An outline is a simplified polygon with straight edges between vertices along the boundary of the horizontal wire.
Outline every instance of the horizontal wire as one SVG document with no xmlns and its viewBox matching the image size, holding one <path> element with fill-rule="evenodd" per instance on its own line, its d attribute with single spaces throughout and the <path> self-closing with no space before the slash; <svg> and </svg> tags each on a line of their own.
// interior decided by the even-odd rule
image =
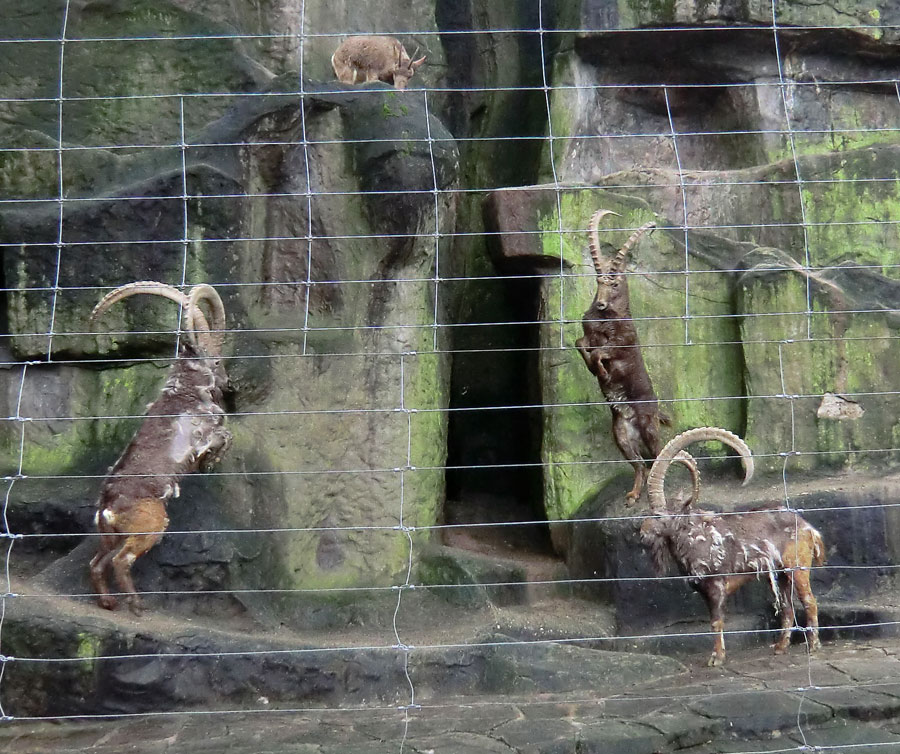
<svg viewBox="0 0 900 754">
<path fill-rule="evenodd" d="M 356 325 L 317 327 L 244 328 L 239 330 L 223 329 L 215 332 L 253 334 L 280 334 L 314 332 L 385 332 L 433 329 L 450 330 L 489 327 L 519 327 L 533 325 L 581 324 L 583 318 L 573 319 L 553 319 L 482 322 L 433 323 L 428 321 L 386 325 Z M 887 308 L 847 309 L 825 309 L 813 311 L 793 311 L 738 313 L 726 312 L 709 314 L 669 315 L 622 318 L 635 322 L 654 322 L 727 320 L 768 319 L 790 316 L 819 317 L 828 317 L 836 315 L 885 314 L 899 310 Z M 147 331 L 122 330 L 103 333 L 107 335 L 160 335 L 177 333 L 171 330 Z M 27 332 L 0 334 L 0 339 L 14 340 L 40 336 L 47 333 Z M 98 336 L 97 331 L 56 331 L 57 337 Z M 788 344 L 811 343 L 816 339 L 806 336 L 772 341 Z M 423 351 L 394 351 L 395 356 L 416 356 L 436 353 L 430 349 Z M 774 270 L 767 269 L 761 272 L 768 275 L 773 272 L 792 271 L 792 267 Z M 717 345 L 716 341 L 705 341 L 697 345 Z M 557 346 L 554 350 L 569 350 L 571 346 Z M 692 345 L 681 343 L 669 347 Z M 886 336 L 885 340 L 892 340 L 895 336 Z M 643 345 L 644 348 L 664 346 Z M 366 350 L 360 355 L 370 355 Z M 126 357 L 119 361 L 129 361 Z M 320 357 L 324 354 L 314 354 Z"/>
<path fill-rule="evenodd" d="M 685 226 L 661 226 L 660 230 L 674 230 L 684 228 L 695 231 L 725 230 L 776 229 L 834 227 L 875 226 L 894 226 L 900 224 L 900 220 L 884 220 L 867 218 L 863 220 L 827 221 L 809 221 L 805 224 L 799 221 L 717 224 L 719 223 L 695 224 L 689 223 Z M 190 243 L 197 245 L 216 243 L 238 243 L 268 241 L 305 241 L 309 240 L 330 241 L 409 239 L 416 240 L 423 236 L 418 233 L 370 233 L 349 235 L 344 234 L 305 236 L 288 235 L 282 236 L 246 236 L 203 238 L 191 238 Z M 183 239 L 140 239 L 73 241 L 24 241 L 0 243 L 0 248 L 60 247 L 149 245 L 154 244 L 183 244 Z M 456 232 L 438 235 L 446 238 L 544 236 L 548 231 L 536 230 Z M 570 229 L 562 233 L 582 233 L 584 229 Z M 168 196 L 163 198 L 181 202 L 183 197 Z M 431 190 L 420 193 L 431 194 Z"/>
<path fill-rule="evenodd" d="M 671 138 L 671 131 L 649 132 L 644 132 L 556 135 L 451 136 L 430 139 L 411 136 L 402 138 L 403 144 L 452 144 L 535 141 L 542 142 L 583 142 L 616 140 L 620 139 Z M 900 127 L 832 127 L 825 129 L 790 130 L 777 128 L 763 129 L 743 129 L 708 131 L 675 131 L 677 137 L 702 137 L 748 135 L 829 135 L 883 133 L 900 133 Z M 242 147 L 359 145 L 364 144 L 395 144 L 398 138 L 309 139 L 305 142 L 292 139 L 269 141 L 210 142 L 190 141 L 185 144 L 186 150 Z M 181 144 L 161 142 L 152 143 L 85 145 L 72 144 L 61 146 L 0 146 L 0 153 L 45 153 L 128 150 L 181 150 Z M 464 193 L 477 191 L 509 189 L 509 186 L 498 186 L 494 189 L 463 188 L 437 189 L 442 193 Z M 836 178 L 808 181 L 804 179 L 802 183 L 845 182 L 861 182 L 874 179 L 866 178 Z M 316 191 L 315 196 L 365 193 Z M 386 190 L 367 193 L 388 194 L 404 192 Z M 708 185 L 685 180 L 684 186 Z M 797 179 L 782 179 L 781 183 L 800 183 Z M 235 196 L 257 196 L 254 192 Z M 64 197 L 64 201 L 81 201 Z M 561 183 L 559 188 L 567 188 L 566 183 Z M 706 172 L 701 170 L 690 170 L 686 172 Z M 422 193 L 433 193 L 433 188 Z M 206 197 L 217 195 L 200 195 Z"/>
<path fill-rule="evenodd" d="M 530 526 L 633 523 L 662 517 L 648 511 L 626 515 L 613 515 L 601 517 L 579 517 L 555 519 L 416 525 L 403 525 L 350 524 L 339 526 L 275 527 L 198 529 L 190 530 L 167 530 L 165 534 L 178 536 L 224 534 L 228 535 L 345 532 L 367 532 L 386 533 L 395 532 L 404 536 L 408 533 L 430 533 L 466 529 L 491 529 Z M 862 510 L 888 510 L 900 507 L 900 503 L 889 503 L 885 502 L 806 507 L 792 505 L 788 508 L 771 509 L 801 514 L 828 512 L 834 513 L 855 512 Z M 99 531 L 81 531 L 77 532 L 20 533 L 0 534 L 0 539 L 7 537 L 24 540 L 33 539 L 44 540 L 82 538 L 88 539 L 103 536 Z M 756 514 L 760 511 L 751 510 L 713 511 L 716 515 L 725 519 Z M 701 517 L 709 511 L 699 510 L 685 517 L 697 516 Z M 158 534 L 158 530 L 134 533 L 137 534 Z M 291 472 L 262 472 L 272 474 L 288 474 Z M 597 463 L 623 463 L 620 461 L 602 461 Z M 696 460 L 707 460 L 698 455 Z M 555 466 L 566 466 L 563 462 Z M 394 473 L 402 470 L 394 468 Z M 42 477 L 23 477 L 33 479 Z"/>
<path fill-rule="evenodd" d="M 772 32 L 772 24 L 748 24 L 728 26 L 708 26 L 678 25 L 629 28 L 600 28 L 579 26 L 550 28 L 500 27 L 485 29 L 384 29 L 378 34 L 418 37 L 448 37 L 514 34 L 519 35 L 566 35 L 577 34 L 608 35 L 658 33 L 673 32 L 682 34 L 699 32 L 748 31 Z M 338 31 L 263 33 L 225 33 L 190 35 L 163 34 L 159 35 L 79 37 L 66 36 L 64 42 L 69 43 L 89 43 L 143 41 L 152 42 L 172 41 L 298 39 L 337 39 L 362 34 L 344 29 Z M 881 32 L 894 29 L 900 29 L 900 25 L 885 23 L 850 23 L 838 25 L 777 25 L 780 32 L 807 31 L 873 30 Z M 60 37 L 0 38 L 0 43 L 58 43 L 64 40 Z"/>
<path fill-rule="evenodd" d="M 65 664 L 108 661 L 190 658 L 240 658 L 266 656 L 271 657 L 316 654 L 332 654 L 350 651 L 405 652 L 444 650 L 502 648 L 521 646 L 576 645 L 593 643 L 644 641 L 675 638 L 707 638 L 717 636 L 718 631 L 689 631 L 607 636 L 567 637 L 540 639 L 511 639 L 500 641 L 450 642 L 400 646 L 393 644 L 331 647 L 327 646 L 311 648 L 307 647 L 272 649 L 223 650 L 211 652 L 204 651 L 93 655 L 89 658 L 75 656 L 71 657 L 32 657 L 6 656 L 5 661 L 11 663 L 42 664 Z M 881 628 L 900 626 L 900 621 L 884 621 L 847 624 L 823 625 L 819 627 L 820 632 L 845 631 L 850 628 L 861 629 Z M 781 634 L 782 627 L 767 629 L 726 629 L 723 633 L 727 636 Z"/>
<path fill-rule="evenodd" d="M 523 410 L 539 410 L 603 407 L 616 405 L 616 401 L 600 400 L 549 403 L 511 404 L 464 406 L 414 407 L 403 408 L 394 406 L 378 407 L 358 407 L 307 409 L 281 409 L 269 411 L 233 411 L 226 415 L 233 418 L 288 416 L 307 416 L 393 414 L 451 414 Z M 634 405 L 672 405 L 686 403 L 761 400 L 786 400 L 819 399 L 823 397 L 821 393 L 774 394 L 755 394 L 669 398 L 658 398 L 629 402 Z M 66 422 L 131 420 L 147 418 L 148 414 L 118 414 L 113 415 L 65 416 L 14 416 L 1 418 L 0 422 L 25 422 L 31 424 L 39 424 L 43 422 Z M 886 391 L 865 391 L 840 393 L 842 397 L 857 398 L 895 396 L 900 394 L 900 390 Z M 151 415 L 154 419 L 177 418 L 183 415 L 178 413 L 159 413 Z M 616 463 L 627 462 L 616 459 Z"/>
<path fill-rule="evenodd" d="M 543 586 L 569 586 L 626 583 L 654 583 L 703 581 L 704 576 L 674 575 L 591 577 L 548 579 L 527 579 L 508 581 L 461 583 L 403 583 L 384 586 L 328 587 L 304 588 L 248 588 L 185 590 L 141 590 L 141 596 L 170 596 L 187 597 L 196 600 L 211 596 L 260 595 L 299 595 L 323 593 L 396 593 L 398 589 L 406 591 L 486 589 Z M 798 570 L 812 573 L 854 571 L 876 571 L 880 573 L 900 569 L 900 564 L 885 563 L 868 565 L 832 565 L 775 568 L 776 573 Z M 71 598 L 76 599 L 95 599 L 98 595 L 93 592 L 48 592 L 32 593 L 15 591 L 8 593 L 6 597 L 21 599 Z M 747 575 L 745 571 L 733 572 L 723 571 L 704 578 L 716 578 Z M 131 593 L 110 591 L 110 596 L 125 597 Z M 758 582 L 767 577 L 767 571 L 756 574 Z M 135 536 L 149 532 L 133 532 Z M 734 512 L 735 516 L 748 512 Z M 696 513 L 698 517 L 708 514 Z M 468 525 L 457 525 L 458 529 Z"/>
<path fill-rule="evenodd" d="M 139 94 L 93 95 L 69 95 L 61 97 L 0 97 L 0 103 L 23 104 L 31 103 L 88 102 L 172 99 L 192 99 L 294 97 L 327 97 L 333 95 L 337 98 L 348 94 L 371 93 L 376 96 L 392 91 L 388 86 L 376 87 L 351 87 L 332 82 L 341 88 L 332 89 L 318 88 L 314 90 L 282 89 L 271 91 L 165 92 Z M 759 81 L 692 83 L 658 81 L 654 82 L 605 83 L 593 83 L 589 85 L 569 84 L 554 84 L 553 91 L 586 91 L 627 89 L 634 90 L 652 90 L 664 88 L 679 90 L 711 89 L 778 88 L 780 84 L 770 81 Z M 544 92 L 543 86 L 443 86 L 439 87 L 417 86 L 406 91 L 441 95 L 450 94 L 477 94 L 515 92 Z M 812 87 L 817 91 L 823 88 L 846 86 L 893 87 L 897 79 L 880 77 L 843 80 L 813 79 L 809 80 L 795 79 L 790 84 L 795 87 Z"/>
</svg>

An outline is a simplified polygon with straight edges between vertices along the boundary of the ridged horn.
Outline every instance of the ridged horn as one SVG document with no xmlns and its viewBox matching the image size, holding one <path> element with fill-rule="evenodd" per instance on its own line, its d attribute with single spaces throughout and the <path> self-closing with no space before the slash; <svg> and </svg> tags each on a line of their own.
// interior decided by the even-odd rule
<svg viewBox="0 0 900 754">
<path fill-rule="evenodd" d="M 685 431 L 674 438 L 664 447 L 653 464 L 647 480 L 647 486 L 651 511 L 656 514 L 668 513 L 668 506 L 664 491 L 664 479 L 670 465 L 684 448 L 695 442 L 717 440 L 731 447 L 740 455 L 745 473 L 743 484 L 749 483 L 754 471 L 754 465 L 750 449 L 740 437 L 725 429 L 713 427 L 702 427 Z"/>
<path fill-rule="evenodd" d="M 595 269 L 597 276 L 606 274 L 602 267 L 602 264 L 600 259 L 599 224 L 603 217 L 607 215 L 620 216 L 616 212 L 604 209 L 598 209 L 592 215 L 589 222 L 589 247 L 590 253 Z"/>
<path fill-rule="evenodd" d="M 224 309 L 218 296 L 210 286 L 202 285 L 194 287 L 188 295 L 170 285 L 155 281 L 137 281 L 117 288 L 105 295 L 91 312 L 90 319 L 92 324 L 114 304 L 126 298 L 139 294 L 158 295 L 178 303 L 184 311 L 183 328 L 193 346 L 207 350 L 211 344 L 210 327 L 204 314 L 199 306 L 199 301 L 205 299 L 211 300 L 211 311 L 217 319 L 217 330 L 224 330 Z M 212 292 L 212 296 L 208 295 L 207 288 Z M 200 337 L 198 333 L 206 333 Z"/>
<path fill-rule="evenodd" d="M 211 286 L 207 284 L 198 284 L 191 289 L 188 295 L 188 302 L 186 318 L 194 324 L 198 345 L 210 356 L 221 356 L 222 347 L 224 340 L 225 318 L 225 311 L 223 303 L 217 291 Z M 200 301 L 206 301 L 210 306 L 211 323 L 208 322 L 200 307 Z"/>
<path fill-rule="evenodd" d="M 626 242 L 618 251 L 613 261 L 612 267 L 612 271 L 617 274 L 623 272 L 628 255 L 632 249 L 645 233 L 656 228 L 656 223 L 651 221 L 643 225 L 633 232 Z"/>
<path fill-rule="evenodd" d="M 690 454 L 683 450 L 677 453 L 673 458 L 673 462 L 680 463 L 686 467 L 691 475 L 692 483 L 692 493 L 690 498 L 683 504 L 683 508 L 698 504 L 700 499 L 700 476 L 699 469 L 695 460 Z"/>
</svg>

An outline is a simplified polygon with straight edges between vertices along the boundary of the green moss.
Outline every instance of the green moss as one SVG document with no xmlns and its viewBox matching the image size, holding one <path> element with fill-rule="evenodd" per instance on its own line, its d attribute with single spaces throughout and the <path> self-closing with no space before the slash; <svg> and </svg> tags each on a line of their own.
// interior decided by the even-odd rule
<svg viewBox="0 0 900 754">
<path fill-rule="evenodd" d="M 85 632 L 77 632 L 75 638 L 77 645 L 75 649 L 74 656 L 85 660 L 82 666 L 85 672 L 92 673 L 95 665 L 94 659 L 103 655 L 101 637 L 91 633 Z"/>
<path fill-rule="evenodd" d="M 900 367 L 900 354 L 893 353 L 886 313 L 864 312 L 848 315 L 845 330 L 836 316 L 822 313 L 834 305 L 813 292 L 811 314 L 807 315 L 807 291 L 804 278 L 795 272 L 783 270 L 745 276 L 740 287 L 739 305 L 742 311 L 755 315 L 744 319 L 741 326 L 750 395 L 759 397 L 749 399 L 746 439 L 758 457 L 762 471 L 780 472 L 784 462 L 782 452 L 793 450 L 803 454 L 791 460 L 792 468 L 805 469 L 879 465 L 887 460 L 880 449 L 891 446 L 894 411 L 880 393 Z M 841 421 L 817 418 L 817 409 L 825 391 L 856 395 L 865 412 L 860 419 Z"/>
<path fill-rule="evenodd" d="M 545 503 L 549 518 L 570 517 L 607 485 L 630 477 L 631 472 L 612 440 L 610 412 L 597 383 L 572 345 L 582 333 L 580 318 L 592 301 L 595 289 L 584 231 L 591 213 L 599 206 L 621 213 L 614 224 L 626 229 L 656 218 L 642 202 L 603 190 L 582 190 L 562 193 L 562 254 L 573 270 L 584 275 L 547 279 L 543 284 L 541 320 L 548 322 L 541 327 L 541 366 L 544 412 L 542 453 L 545 464 Z M 692 275 L 688 298 L 689 340 L 684 339 L 685 288 L 683 274 L 678 274 L 685 260 L 668 234 L 658 233 L 642 239 L 634 255 L 634 273 L 629 275 L 630 298 L 645 362 L 664 410 L 673 420 L 672 432 L 702 423 L 742 430 L 744 408 L 740 400 L 708 400 L 743 395 L 741 351 L 737 345 L 737 326 L 734 321 L 728 280 L 718 275 Z M 555 214 L 555 200 L 543 208 L 539 220 L 545 254 L 560 254 L 559 220 Z M 604 232 L 600 243 L 616 249 L 628 238 L 629 230 Z M 692 270 L 707 269 L 691 260 Z M 651 269 L 657 274 L 641 274 L 644 269 Z"/>
<path fill-rule="evenodd" d="M 149 364 L 142 364 L 127 368 L 91 371 L 79 369 L 48 367 L 44 376 L 32 371 L 36 383 L 26 382 L 25 407 L 36 406 L 25 426 L 24 442 L 21 446 L 22 472 L 28 475 L 56 475 L 84 469 L 96 470 L 116 457 L 127 444 L 139 424 L 147 403 L 156 398 L 164 375 L 161 367 Z M 20 426 L 8 427 L 2 442 L 2 467 L 14 471 L 18 469 L 20 453 Z M 43 380 L 67 382 L 68 402 L 67 406 L 47 405 L 30 391 L 42 390 Z"/>
</svg>

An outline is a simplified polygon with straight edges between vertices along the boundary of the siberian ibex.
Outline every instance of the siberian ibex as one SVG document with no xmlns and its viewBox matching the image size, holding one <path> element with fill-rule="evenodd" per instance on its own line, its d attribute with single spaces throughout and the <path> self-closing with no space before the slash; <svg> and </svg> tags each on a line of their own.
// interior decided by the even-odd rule
<svg viewBox="0 0 900 754">
<path fill-rule="evenodd" d="M 636 330 L 630 311 L 628 283 L 624 274 L 628 254 L 644 233 L 655 228 L 655 222 L 646 223 L 634 232 L 611 260 L 601 258 L 598 231 L 600 220 L 613 211 L 600 209 L 592 215 L 589 225 L 589 247 L 597 277 L 597 290 L 592 303 L 583 316 L 582 324 L 584 336 L 576 340 L 576 345 L 589 370 L 595 375 L 612 412 L 612 426 L 614 441 L 621 452 L 634 468 L 634 485 L 625 497 L 628 502 L 640 498 L 646 472 L 644 458 L 655 459 L 661 447 L 659 428 L 661 423 L 668 425 L 671 421 L 659 409 L 657 398 L 643 360 Z M 696 465 L 686 452 L 676 459 L 688 467 L 695 479 L 694 503 L 699 493 L 699 483 L 696 478 Z"/>
<path fill-rule="evenodd" d="M 347 39 L 340 45 L 333 55 L 331 61 L 336 76 L 340 82 L 348 84 L 365 83 L 380 81 L 390 84 L 401 90 L 406 88 L 408 83 L 425 60 L 425 56 L 416 60 L 411 59 L 399 39 L 389 36 L 355 36 Z"/>
<path fill-rule="evenodd" d="M 142 281 L 122 286 L 107 294 L 97 305 L 91 315 L 92 321 L 118 301 L 137 294 L 159 295 L 173 300 L 182 307 L 186 338 L 181 342 L 178 359 L 172 367 L 161 394 L 149 407 L 140 427 L 103 482 L 94 519 L 100 535 L 98 549 L 90 564 L 91 581 L 101 607 L 115 610 L 116 598 L 108 592 L 107 571 L 112 568 L 119 589 L 134 614 L 140 614 L 141 604 L 130 573 L 133 563 L 159 541 L 168 525 L 166 503 L 170 498 L 180 496 L 179 481 L 182 476 L 199 470 L 208 471 L 230 447 L 232 435 L 224 426 L 223 394 L 228 384 L 221 358 L 225 313 L 220 297 L 210 285 L 196 285 L 186 294 L 168 285 L 151 281 Z M 210 307 L 211 326 L 200 307 L 202 301 Z"/>
<path fill-rule="evenodd" d="M 788 647 L 795 618 L 793 599 L 795 593 L 806 609 L 811 652 L 820 647 L 817 603 L 810 586 L 810 567 L 825 563 L 825 545 L 819 532 L 797 514 L 772 506 L 726 515 L 695 509 L 688 502 L 678 511 L 670 510 L 664 491 L 664 479 L 670 464 L 683 449 L 693 442 L 719 440 L 739 452 L 745 469 L 745 485 L 753 473 L 753 460 L 749 449 L 742 439 L 725 429 L 705 427 L 689 430 L 677 436 L 664 447 L 652 467 L 647 482 L 652 517 L 645 518 L 640 531 L 641 542 L 648 548 L 657 573 L 663 574 L 673 559 L 682 574 L 688 576 L 690 585 L 703 596 L 709 610 L 712 631 L 715 635 L 714 649 L 708 662 L 710 666 L 721 665 L 725 659 L 724 632 L 724 603 L 727 596 L 751 579 L 765 575 L 771 587 L 777 611 L 781 612 L 781 635 L 774 645 L 776 654 L 783 653 Z"/>
</svg>

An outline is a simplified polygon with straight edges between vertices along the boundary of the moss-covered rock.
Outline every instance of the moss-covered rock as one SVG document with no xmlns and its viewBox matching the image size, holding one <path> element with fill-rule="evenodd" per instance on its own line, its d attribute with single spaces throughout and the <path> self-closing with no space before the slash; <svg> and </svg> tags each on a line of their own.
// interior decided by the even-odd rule
<svg viewBox="0 0 900 754">
<path fill-rule="evenodd" d="M 611 417 L 597 383 L 574 348 L 574 342 L 582 333 L 580 318 L 593 300 L 595 286 L 585 230 L 591 213 L 600 206 L 620 213 L 611 231 L 601 233 L 601 242 L 613 251 L 623 243 L 632 229 L 651 219 L 660 220 L 641 201 L 598 189 L 567 189 L 558 195 L 550 186 L 519 193 L 524 233 L 533 232 L 533 240 L 524 242 L 540 246 L 543 258 L 563 259 L 563 269 L 559 275 L 546 275 L 541 284 L 540 368 L 543 404 L 543 454 L 546 514 L 553 519 L 569 517 L 617 476 L 630 476 L 632 468 L 622 461 L 611 437 Z M 710 266 L 688 259 L 690 278 L 685 279 L 684 256 L 668 234 L 656 233 L 641 242 L 628 275 L 632 309 L 648 369 L 675 432 L 696 425 L 713 424 L 739 430 L 742 424 L 742 360 L 727 279 L 709 274 Z"/>
</svg>

